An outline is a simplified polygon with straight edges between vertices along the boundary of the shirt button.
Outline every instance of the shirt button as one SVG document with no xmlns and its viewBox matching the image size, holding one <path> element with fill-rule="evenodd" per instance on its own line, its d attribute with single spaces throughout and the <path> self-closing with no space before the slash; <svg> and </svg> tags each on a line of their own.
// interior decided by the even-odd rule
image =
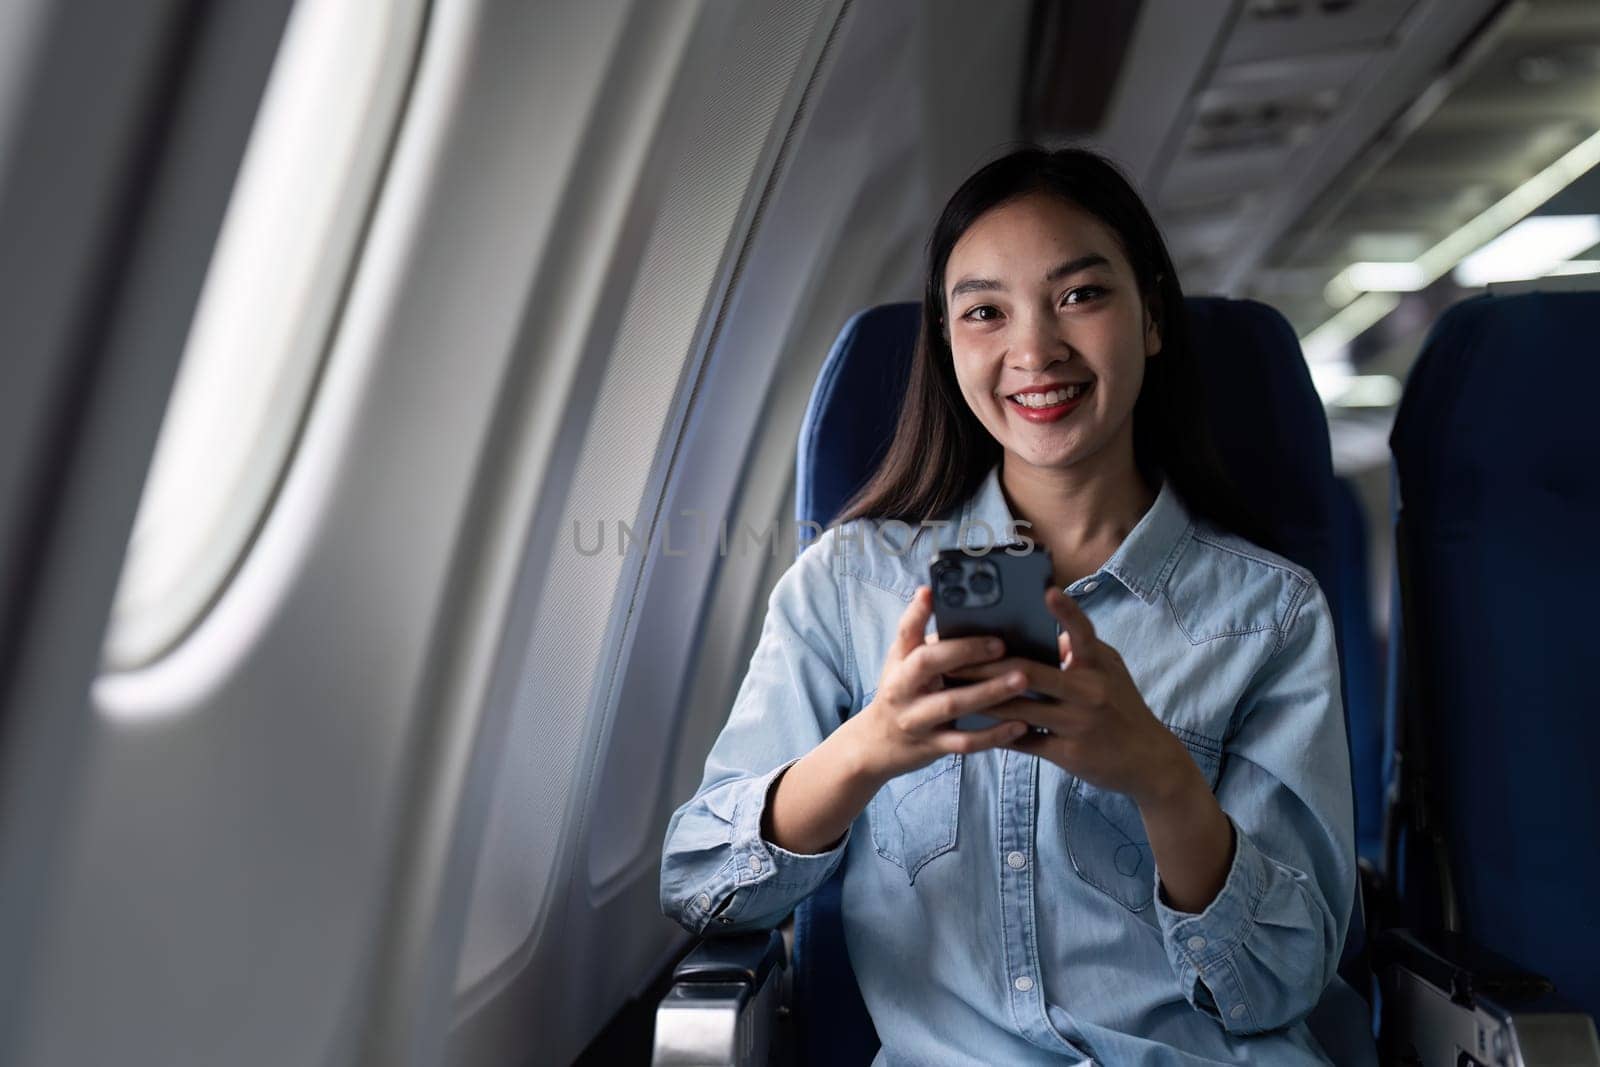
<svg viewBox="0 0 1600 1067">
<path fill-rule="evenodd" d="M 1245 1014 L 1246 1010 L 1245 1006 L 1241 1003 L 1233 1006 L 1229 1012 L 1230 1017 L 1237 1019 L 1242 1018 Z"/>
<path fill-rule="evenodd" d="M 1026 865 L 1027 861 L 1025 855 L 1019 851 L 1012 851 L 1007 855 L 1006 860 L 1009 867 L 1015 870 L 1022 870 Z"/>
<path fill-rule="evenodd" d="M 1187 945 L 1190 950 L 1197 952 L 1201 951 L 1206 947 L 1207 943 L 1206 939 L 1200 936 L 1192 936 L 1187 941 Z"/>
<path fill-rule="evenodd" d="M 1085 593 L 1091 593 L 1097 589 L 1099 584 L 1097 580 L 1091 580 L 1084 583 L 1082 590 Z"/>
<path fill-rule="evenodd" d="M 711 901 L 709 895 L 703 894 L 698 897 L 697 904 L 702 909 L 709 909 L 711 906 Z"/>
<path fill-rule="evenodd" d="M 757 855 L 751 854 L 748 859 L 748 865 L 752 871 L 760 871 L 762 868 L 762 859 Z"/>
<path fill-rule="evenodd" d="M 1032 989 L 1034 984 L 1031 977 L 1024 975 L 1016 978 L 1014 982 L 1014 986 L 1017 991 L 1026 993 Z"/>
</svg>

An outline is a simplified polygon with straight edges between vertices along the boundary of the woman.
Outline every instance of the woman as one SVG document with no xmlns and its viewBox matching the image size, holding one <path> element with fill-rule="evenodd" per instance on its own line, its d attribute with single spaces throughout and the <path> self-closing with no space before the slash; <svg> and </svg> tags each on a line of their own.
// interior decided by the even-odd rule
<svg viewBox="0 0 1600 1067">
<path fill-rule="evenodd" d="M 930 240 L 922 330 L 896 434 L 883 465 L 825 536 L 805 551 L 775 587 L 760 642 L 698 792 L 671 819 L 663 851 L 662 908 L 692 932 L 772 927 L 843 863 L 843 919 L 851 962 L 884 1047 L 880 1063 L 1324 1063 L 1326 1054 L 1303 1021 L 1331 986 L 1347 926 L 1356 881 L 1349 771 L 1331 617 L 1311 575 L 1246 538 L 1251 529 L 1214 470 L 1175 271 L 1148 210 L 1114 167 L 1087 151 L 1023 149 L 981 168 L 950 199 Z M 1055 585 L 1044 596 L 1060 627 L 1060 667 L 1012 657 L 989 638 L 934 639 L 927 565 L 940 548 L 981 545 L 1019 530 L 1051 551 Z M 1001 721 L 977 732 L 947 725 L 973 711 Z M 974 684 L 943 687 L 947 674 Z M 1054 702 L 1020 698 L 1031 688 Z"/>
</svg>

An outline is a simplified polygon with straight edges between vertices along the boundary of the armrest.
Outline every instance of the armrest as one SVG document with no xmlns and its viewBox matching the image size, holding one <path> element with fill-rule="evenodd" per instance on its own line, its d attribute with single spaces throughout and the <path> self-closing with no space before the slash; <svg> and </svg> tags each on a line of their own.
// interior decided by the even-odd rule
<svg viewBox="0 0 1600 1067">
<path fill-rule="evenodd" d="M 741 982 L 757 987 L 764 983 L 771 971 L 785 963 L 784 945 L 779 931 L 774 930 L 704 939 L 678 964 L 673 973 L 674 983 Z"/>
<path fill-rule="evenodd" d="M 709 1067 L 713 1065 L 755 1065 L 769 1063 L 781 1000 L 780 987 L 786 956 L 782 934 L 778 930 L 702 940 L 674 969 L 674 984 L 657 1007 L 652 1063 L 657 1067 Z"/>
<path fill-rule="evenodd" d="M 1386 932 L 1376 944 L 1377 969 L 1383 994 L 1382 1046 L 1385 1062 L 1451 1067 L 1463 1064 L 1501 1067 L 1600 1066 L 1600 1044 L 1592 1017 L 1556 994 L 1551 982 L 1485 949 L 1457 933 Z"/>
</svg>

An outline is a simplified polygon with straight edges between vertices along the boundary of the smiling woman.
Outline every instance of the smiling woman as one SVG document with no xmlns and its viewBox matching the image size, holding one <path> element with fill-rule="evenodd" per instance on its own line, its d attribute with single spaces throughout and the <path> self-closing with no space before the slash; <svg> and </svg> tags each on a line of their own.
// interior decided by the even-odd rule
<svg viewBox="0 0 1600 1067">
<path fill-rule="evenodd" d="M 1199 515 L 1270 548 L 1261 526 L 1242 504 L 1217 461 L 1204 420 L 1203 388 L 1188 341 L 1181 286 L 1159 231 L 1132 185 L 1108 160 L 1088 150 L 1027 148 L 1000 158 L 974 173 L 952 197 L 935 226 L 929 245 L 920 336 L 897 429 L 882 466 L 843 510 L 838 521 L 874 515 L 916 522 L 968 498 L 999 458 L 1015 423 L 1065 421 L 1047 438 L 1079 458 L 1104 449 L 1113 436 L 1131 435 L 1133 461 L 1147 483 L 1170 477 Z M 965 370 L 986 354 L 1023 360 L 1001 380 L 978 385 Z M 1040 408 L 1024 394 L 1075 385 L 1087 387 L 1078 405 Z M 1140 370 L 1117 376 L 1114 397 L 1099 382 L 1098 365 L 1109 359 Z M 1056 354 L 1074 352 L 1081 358 L 1052 366 Z M 1107 349 L 1107 333 L 1122 338 Z M 930 445 L 941 461 L 928 462 Z"/>
<path fill-rule="evenodd" d="M 957 190 L 933 231 L 920 337 L 896 435 L 881 467 L 832 528 L 778 581 L 750 667 L 695 795 L 674 814 L 663 849 L 662 909 L 694 933 L 769 928 L 842 869 L 842 925 L 852 967 L 883 1048 L 877 1062 L 1328 1063 L 1327 1049 L 1303 1020 L 1327 999 L 1345 1063 L 1373 1060 L 1360 1003 L 1335 974 L 1351 915 L 1356 876 L 1350 778 L 1332 616 L 1313 576 L 1241 534 L 1250 528 L 1211 457 L 1178 283 L 1156 227 L 1131 186 L 1103 159 L 1087 151 L 1025 149 L 987 165 Z M 1043 600 L 1059 625 L 1059 661 L 1037 662 L 991 636 L 927 636 L 933 605 L 925 567 L 941 551 L 975 548 L 965 530 L 1017 528 L 1019 519 L 1048 548 L 1055 572 Z M 895 523 L 920 523 L 911 551 L 885 551 L 882 535 Z M 969 714 L 993 724 L 970 730 L 951 725 Z"/>
<path fill-rule="evenodd" d="M 955 308 L 971 303 L 967 294 L 993 293 L 1001 302 L 1009 297 L 1016 303 L 1009 315 L 992 303 L 980 303 L 955 312 L 958 330 L 976 346 L 980 337 L 989 336 L 989 346 L 1016 342 L 1027 348 L 1035 338 L 1013 334 L 1010 340 L 994 337 L 996 327 L 1025 315 L 1030 302 L 1026 279 L 1019 279 L 1020 298 L 1003 282 L 992 279 L 967 277 L 953 285 L 949 302 Z M 1093 252 L 1057 264 L 1042 273 L 1043 314 L 1054 320 L 1060 309 L 1089 310 L 1111 292 L 1103 285 L 1087 284 L 1110 273 L 1113 265 L 1106 256 Z M 1015 238 L 1036 245 L 1030 238 L 1044 237 L 1044 248 L 1030 248 L 1035 255 L 1042 251 L 1049 259 L 1053 254 L 1049 215 L 1073 208 L 1063 202 L 1040 196 L 1030 196 L 996 209 L 990 216 L 963 239 L 961 246 L 985 240 L 1006 242 Z M 1056 422 L 1078 407 L 1078 401 L 1094 388 L 1095 378 L 1059 376 L 1054 381 L 1029 383 L 1009 392 L 996 390 L 1023 418 L 1036 423 Z M 1153 322 L 1146 314 L 1146 327 L 1158 349 L 1160 341 Z M 1048 361 L 1053 342 L 1045 341 L 1042 356 Z M 1086 218 L 1080 223 L 1093 229 L 1097 224 Z M 971 325 L 985 327 L 983 335 L 970 329 Z M 996 249 L 984 248 L 982 255 L 991 257 Z"/>
<path fill-rule="evenodd" d="M 1144 363 L 1161 351 L 1160 333 L 1116 236 L 1089 214 L 1056 197 L 1035 192 L 1001 204 L 980 218 L 953 248 L 946 273 L 961 279 L 950 289 L 948 334 L 957 378 L 969 406 L 996 441 L 1036 466 L 1069 461 L 1082 473 L 1108 462 L 1133 464 L 1131 414 L 1144 380 Z M 1124 476 L 1119 482 L 1134 485 L 1137 479 Z"/>
</svg>

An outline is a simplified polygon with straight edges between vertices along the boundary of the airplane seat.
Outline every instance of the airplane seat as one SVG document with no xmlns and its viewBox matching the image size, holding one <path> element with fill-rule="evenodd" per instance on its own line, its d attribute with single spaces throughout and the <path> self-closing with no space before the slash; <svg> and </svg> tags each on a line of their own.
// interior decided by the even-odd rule
<svg viewBox="0 0 1600 1067">
<path fill-rule="evenodd" d="M 1264 527 L 1272 548 L 1316 574 L 1337 618 L 1334 478 L 1325 417 L 1291 326 L 1277 311 L 1254 301 L 1199 297 L 1186 299 L 1192 343 L 1207 379 L 1229 383 L 1207 396 L 1221 462 Z M 887 447 L 893 425 L 881 419 L 884 409 L 898 410 L 920 321 L 920 304 L 900 302 L 858 312 L 843 327 L 820 372 L 801 429 L 797 456 L 796 520 L 826 526 L 872 473 Z M 794 1063 L 867 1063 L 877 1047 L 877 1038 L 850 969 L 839 912 L 841 873 L 796 909 L 791 981 Z M 1366 1003 L 1334 1004 L 1331 996 L 1309 1022 L 1329 1050 L 1372 1039 L 1369 1034 L 1341 1035 L 1351 1018 L 1366 1018 Z M 1370 985 L 1362 902 L 1358 894 L 1341 965 L 1346 981 L 1365 1001 Z M 744 953 L 761 953 L 765 935 L 745 936 Z"/>
<path fill-rule="evenodd" d="M 1395 672 L 1389 701 L 1398 720 L 1400 789 L 1389 835 L 1404 835 L 1403 848 L 1393 842 L 1401 913 L 1420 929 L 1444 931 L 1385 941 L 1384 954 L 1453 970 L 1462 1008 L 1504 1017 L 1548 1044 L 1558 1032 L 1566 1042 L 1547 1062 L 1600 1062 L 1591 1015 L 1600 1010 L 1600 923 L 1590 906 L 1600 897 L 1600 778 L 1590 764 L 1600 744 L 1587 604 L 1600 601 L 1600 570 L 1593 559 L 1600 536 L 1600 426 L 1591 402 L 1600 387 L 1600 364 L 1589 358 L 1600 323 L 1600 292 L 1534 292 L 1469 299 L 1446 311 L 1430 333 L 1406 385 L 1391 439 L 1398 499 L 1396 539 L 1404 668 Z M 1386 1039 L 1404 1055 L 1402 1029 L 1438 1008 L 1410 987 L 1384 984 Z"/>
<path fill-rule="evenodd" d="M 883 410 L 897 411 L 904 393 L 921 317 L 921 303 L 909 302 L 877 306 L 858 312 L 845 323 L 826 358 L 809 401 L 798 438 L 795 521 L 826 527 L 877 467 L 888 448 L 893 426 L 882 419 Z M 845 947 L 841 914 L 842 870 L 796 908 L 794 922 L 792 1022 L 796 1064 L 866 1063 L 880 1042 L 857 986 Z M 827 1025 L 809 1025 L 824 1018 Z"/>
<path fill-rule="evenodd" d="M 1348 598 L 1343 577 L 1352 550 L 1346 545 L 1326 417 L 1292 326 L 1278 311 L 1261 302 L 1213 297 L 1190 297 L 1185 300 L 1192 344 L 1205 381 L 1227 383 L 1207 393 L 1212 434 L 1222 467 L 1263 529 L 1267 547 L 1312 572 L 1321 587 L 1333 618 L 1342 680 L 1351 670 L 1348 634 L 1358 626 L 1370 627 L 1366 602 Z M 1358 886 L 1339 970 L 1349 985 L 1367 1001 L 1371 1001 L 1371 973 L 1367 950 L 1365 902 Z M 1363 716 L 1359 735 L 1350 708 L 1350 686 L 1340 684 L 1355 789 L 1363 780 L 1356 763 L 1371 747 L 1378 720 Z M 1358 829 L 1361 801 L 1354 802 Z"/>
<path fill-rule="evenodd" d="M 854 314 L 841 329 L 820 370 L 801 424 L 797 447 L 795 521 L 826 526 L 873 473 L 887 451 L 894 425 L 883 418 L 884 410 L 897 411 L 904 394 L 921 318 L 921 303 L 905 302 L 870 307 Z"/>
<path fill-rule="evenodd" d="M 1383 685 L 1379 677 L 1378 639 L 1373 627 L 1366 514 L 1353 486 L 1346 478 L 1335 480 L 1335 577 L 1341 609 L 1335 620 L 1340 630 L 1342 677 L 1350 737 L 1357 817 L 1357 853 L 1361 859 L 1376 869 L 1381 865 L 1385 781 Z"/>
</svg>

